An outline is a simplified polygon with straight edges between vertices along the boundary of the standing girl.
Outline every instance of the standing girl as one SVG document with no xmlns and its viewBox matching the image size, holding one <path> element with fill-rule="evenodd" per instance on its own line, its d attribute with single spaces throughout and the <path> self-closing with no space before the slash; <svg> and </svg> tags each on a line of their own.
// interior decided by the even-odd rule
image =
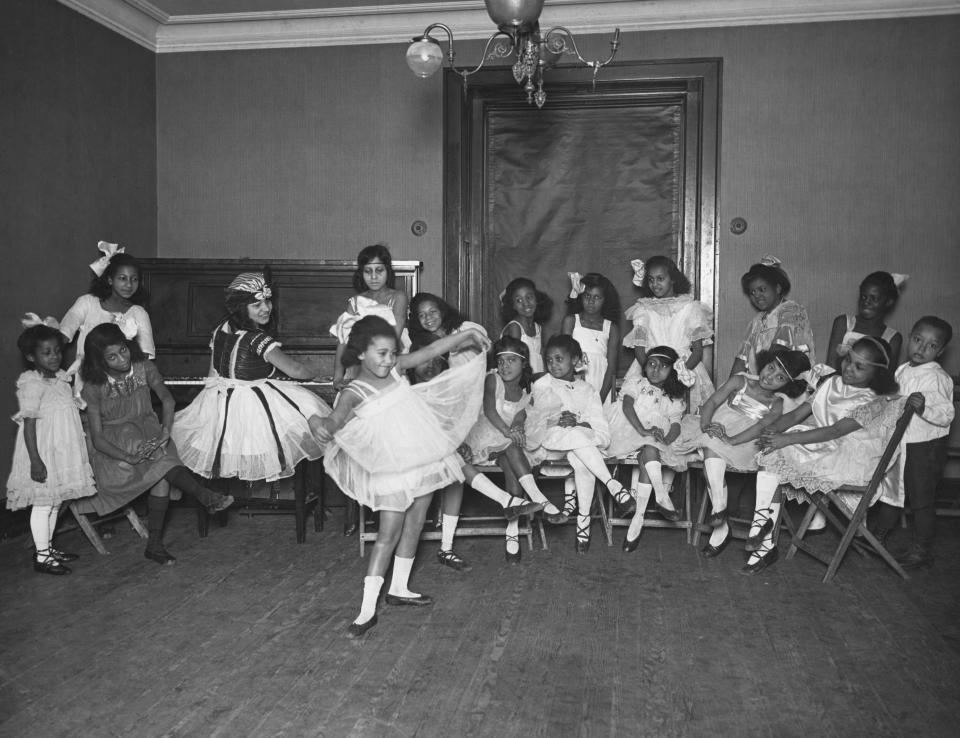
<svg viewBox="0 0 960 738">
<path fill-rule="evenodd" d="M 273 481 L 291 476 L 300 460 L 318 460 L 324 452 L 308 425 L 311 418 L 329 416 L 331 408 L 312 392 L 291 382 L 277 381 L 283 376 L 299 379 L 312 379 L 316 372 L 283 352 L 280 343 L 272 335 L 274 328 L 273 290 L 268 270 L 264 273 L 241 273 L 225 289 L 227 317 L 215 328 L 209 345 L 212 353 L 209 375 L 205 387 L 187 408 L 177 413 L 172 436 L 185 465 L 202 477 Z"/>
<path fill-rule="evenodd" d="M 668 346 L 674 349 L 695 376 L 695 383 L 690 387 L 690 412 L 696 412 L 699 407 L 715 389 L 703 361 L 704 347 L 712 342 L 713 330 L 713 316 L 710 309 L 690 295 L 691 286 L 689 280 L 679 269 L 673 260 L 665 256 L 654 256 L 645 263 L 640 260 L 630 262 L 634 270 L 633 283 L 640 288 L 641 298 L 624 313 L 633 323 L 633 330 L 624 337 L 623 346 L 633 349 L 636 358 L 624 379 L 641 377 L 646 351 L 652 346 Z"/>
<path fill-rule="evenodd" d="M 542 342 L 542 325 L 549 319 L 552 305 L 550 298 L 544 293 L 538 291 L 532 280 L 522 277 L 512 280 L 501 294 L 501 314 L 505 325 L 499 337 L 508 336 L 519 340 L 528 346 L 531 367 L 534 374 L 542 373 L 544 369 Z"/>
<path fill-rule="evenodd" d="M 113 323 L 119 326 L 127 339 L 135 339 L 143 353 L 148 359 L 153 359 L 156 353 L 150 319 L 142 304 L 143 295 L 140 289 L 140 271 L 136 260 L 117 245 L 102 241 L 97 244 L 103 256 L 89 266 L 94 275 L 87 294 L 80 297 L 67 312 L 60 324 L 60 330 L 69 343 L 77 335 L 75 360 L 66 372 L 68 376 L 76 376 L 82 363 L 86 336 L 92 328 L 103 323 Z M 75 394 L 79 397 L 82 384 L 80 376 L 75 379 Z"/>
<path fill-rule="evenodd" d="M 756 357 L 761 369 L 758 376 L 743 372 L 727 380 L 703 405 L 699 416 L 686 416 L 681 422 L 681 434 L 675 445 L 679 453 L 699 452 L 703 460 L 707 489 L 713 511 L 708 521 L 714 530 L 702 552 L 709 558 L 719 555 L 729 542 L 730 530 L 727 521 L 727 489 L 724 476 L 728 465 L 738 471 L 756 471 L 757 440 L 765 429 L 787 412 L 795 408 L 807 387 L 802 375 L 811 368 L 806 354 L 776 346 L 770 351 L 759 352 Z"/>
<path fill-rule="evenodd" d="M 493 459 L 504 472 L 508 490 L 519 486 L 534 502 L 542 504 L 547 521 L 559 525 L 568 519 L 549 501 L 536 484 L 529 461 L 523 450 L 526 438 L 524 428 L 527 409 L 529 405 L 532 373 L 527 345 L 514 338 L 504 337 L 493 346 L 498 368 L 488 373 L 484 382 L 482 414 L 468 435 L 465 442 L 474 463 L 483 463 Z M 505 559 L 511 564 L 520 561 L 519 522 L 515 519 L 507 523 Z"/>
<path fill-rule="evenodd" d="M 527 449 L 532 451 L 535 458 L 545 458 L 555 453 L 567 459 L 574 471 L 578 507 L 576 549 L 581 555 L 589 549 L 591 510 L 596 479 L 605 485 L 620 505 L 631 507 L 632 499 L 620 483 L 611 476 L 599 449 L 608 446 L 610 439 L 609 425 L 604 415 L 598 392 L 575 374 L 575 365 L 582 360 L 582 351 L 576 340 L 567 335 L 555 335 L 548 342 L 546 348 L 547 373 L 533 383 L 532 405 L 527 424 Z"/>
<path fill-rule="evenodd" d="M 811 398 L 770 426 L 761 437 L 756 488 L 756 509 L 745 548 L 752 552 L 742 572 L 750 576 L 775 563 L 779 555 L 772 539 L 782 504 L 779 489 L 782 484 L 805 489 L 809 492 L 832 490 L 846 484 L 864 486 L 868 484 L 903 408 L 903 400 L 893 402 L 886 396 L 896 393 L 898 388 L 892 369 L 891 349 L 884 340 L 873 337 L 864 337 L 856 342 L 842 362 L 842 374 L 830 377 L 822 383 Z M 796 497 L 787 490 L 787 497 Z"/>
<path fill-rule="evenodd" d="M 471 343 L 485 351 L 488 343 L 480 333 L 471 330 L 445 337 L 416 352 L 398 356 L 396 331 L 384 319 L 369 315 L 355 322 L 342 355 L 346 365 L 359 367 L 357 378 L 342 391 L 331 416 L 310 421 L 321 441 L 329 443 L 324 459 L 325 468 L 344 493 L 363 505 L 380 512 L 379 530 L 368 565 L 360 614 L 348 628 L 349 637 L 359 637 L 377 623 L 376 607 L 385 574 L 393 555 L 393 577 L 385 602 L 392 605 L 430 605 L 431 597 L 409 591 L 408 583 L 420 534 L 433 491 L 464 479 L 457 451 L 479 410 L 481 398 L 475 389 L 483 372 L 484 357 L 480 356 L 456 369 L 444 372 L 431 381 L 412 387 L 397 373 Z"/>
<path fill-rule="evenodd" d="M 753 375 L 758 373 L 756 355 L 776 345 L 806 353 L 812 366 L 816 363 L 813 335 L 806 309 L 798 303 L 787 298 L 791 288 L 791 283 L 785 271 L 780 266 L 782 262 L 774 256 L 765 256 L 740 278 L 743 291 L 758 314 L 751 321 L 744 341 L 730 371 L 731 378 L 744 370 Z"/>
<path fill-rule="evenodd" d="M 886 325 L 885 321 L 888 314 L 893 311 L 899 297 L 900 290 L 909 276 L 880 271 L 869 274 L 860 284 L 857 315 L 838 315 L 833 324 L 827 350 L 827 364 L 836 370 L 840 369 L 842 357 L 846 355 L 855 341 L 867 335 L 882 338 L 890 345 L 894 365 L 898 364 L 902 345 L 902 336 L 898 331 Z"/>
<path fill-rule="evenodd" d="M 646 353 L 642 377 L 626 380 L 622 388 L 623 402 L 614 404 L 608 412 L 611 441 L 606 453 L 610 456 L 619 457 L 639 451 L 639 464 L 635 469 L 631 493 L 636 497 L 637 507 L 623 543 L 623 550 L 629 552 L 637 548 L 651 489 L 655 495 L 657 511 L 668 521 L 679 521 L 680 513 L 675 509 L 663 479 L 663 464 L 677 471 L 686 468 L 687 462 L 676 450 L 673 445 L 680 432 L 680 422 L 686 408 L 685 399 L 688 387 L 696 380 L 674 349 L 667 346 L 655 346 Z"/>
<path fill-rule="evenodd" d="M 410 343 L 424 345 L 429 342 L 427 336 L 433 339 L 439 338 L 466 330 L 475 330 L 486 336 L 486 331 L 482 326 L 464 319 L 459 312 L 439 297 L 430 293 L 420 292 L 410 301 L 409 318 Z M 448 366 L 454 368 L 468 361 L 478 353 L 476 349 L 464 348 L 450 353 L 446 359 Z"/>
<path fill-rule="evenodd" d="M 378 244 L 365 247 L 358 253 L 356 270 L 353 276 L 353 287 L 358 294 L 348 299 L 346 309 L 329 331 L 338 341 L 336 350 L 333 382 L 335 389 L 342 389 L 351 378 L 344 375 L 345 370 L 342 361 L 343 352 L 352 327 L 357 320 L 368 315 L 375 315 L 384 319 L 394 328 L 401 346 L 405 351 L 409 346 L 409 340 L 406 335 L 405 327 L 407 318 L 408 299 L 405 293 L 395 288 L 395 275 L 389 250 L 384 245 Z"/>
<path fill-rule="evenodd" d="M 18 339 L 17 345 L 28 368 L 17 380 L 18 413 L 13 418 L 18 425 L 11 472 L 7 482 L 7 509 L 14 510 L 31 506 L 30 527 L 36 551 L 33 566 L 36 572 L 57 575 L 69 574 L 71 570 L 62 562 L 74 560 L 78 556 L 55 550 L 51 544 L 62 502 L 93 495 L 96 491 L 77 404 L 61 366 L 63 338 L 53 317 L 42 321 L 34 313 L 27 313 L 23 321 L 25 329 Z"/>
<path fill-rule="evenodd" d="M 572 286 L 567 303 L 568 315 L 562 320 L 561 333 L 572 336 L 582 346 L 586 367 L 585 380 L 599 392 L 602 402 L 606 403 L 612 399 L 618 365 L 620 346 L 620 304 L 618 295 L 612 283 L 600 273 L 589 273 L 582 277 L 578 272 L 568 273 Z"/>
<path fill-rule="evenodd" d="M 148 540 L 144 556 L 162 565 L 172 563 L 176 560 L 163 547 L 162 535 L 171 484 L 194 497 L 213 513 L 226 509 L 233 501 L 232 496 L 218 494 L 201 486 L 182 463 L 170 441 L 175 402 L 154 364 L 145 358 L 138 345 L 127 339 L 119 327 L 113 324 L 102 324 L 92 329 L 87 336 L 81 373 L 84 381 L 82 396 L 87 403 L 88 429 L 91 462 L 98 490 L 96 496 L 74 503 L 78 512 L 106 514 L 128 503 L 149 489 Z M 151 389 L 162 403 L 162 422 L 158 421 L 152 407 Z"/>
</svg>

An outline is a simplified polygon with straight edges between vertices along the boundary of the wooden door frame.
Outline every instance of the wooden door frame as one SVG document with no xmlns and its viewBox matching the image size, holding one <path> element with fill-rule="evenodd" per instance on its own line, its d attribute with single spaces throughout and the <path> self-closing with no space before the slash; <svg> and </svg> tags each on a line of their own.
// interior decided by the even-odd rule
<svg viewBox="0 0 960 738">
<path fill-rule="evenodd" d="M 598 107 L 628 104 L 642 104 L 644 100 L 675 98 L 683 105 L 683 186 L 681 224 L 677 247 L 680 268 L 689 276 L 696 297 L 717 310 L 717 229 L 719 169 L 721 59 L 697 59 L 613 64 L 603 69 L 594 91 L 589 72 L 581 67 L 559 67 L 546 74 L 547 107 Z M 483 323 L 492 306 L 484 304 L 482 285 L 484 276 L 483 227 L 484 166 L 473 166 L 484 161 L 483 122 L 490 107 L 521 107 L 527 104 L 522 90 L 514 81 L 509 67 L 481 71 L 470 77 L 466 89 L 461 78 L 454 70 L 444 70 L 444 297 L 472 319 Z"/>
</svg>

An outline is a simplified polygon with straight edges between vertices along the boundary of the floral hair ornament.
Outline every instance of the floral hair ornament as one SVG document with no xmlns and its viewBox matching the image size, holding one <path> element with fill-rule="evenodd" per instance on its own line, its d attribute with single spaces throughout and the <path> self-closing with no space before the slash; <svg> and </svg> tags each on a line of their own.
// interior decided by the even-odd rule
<svg viewBox="0 0 960 738">
<path fill-rule="evenodd" d="M 120 247 L 116 244 L 103 241 L 98 241 L 98 248 L 104 255 L 88 266 L 95 273 L 97 277 L 102 277 L 114 256 L 119 253 L 125 253 L 125 247 Z"/>
<path fill-rule="evenodd" d="M 765 255 L 760 258 L 758 263 L 764 266 L 771 267 L 780 267 L 783 263 L 780 259 L 775 256 L 771 255 Z"/>
<path fill-rule="evenodd" d="M 906 284 L 910 277 L 910 275 L 906 274 L 895 273 L 891 273 L 894 284 L 898 291 L 902 292 Z"/>
<path fill-rule="evenodd" d="M 575 299 L 585 291 L 585 287 L 582 281 L 582 275 L 578 272 L 567 272 L 571 282 L 571 290 L 569 294 L 569 299 Z"/>
<path fill-rule="evenodd" d="M 61 324 L 55 318 L 51 316 L 41 319 L 38 314 L 31 312 L 26 312 L 21 320 L 21 324 L 25 329 L 40 325 L 59 330 Z"/>
<path fill-rule="evenodd" d="M 249 272 L 239 274 L 227 287 L 227 291 L 249 293 L 253 299 L 251 300 L 258 302 L 272 297 L 272 289 L 262 273 Z"/>
<path fill-rule="evenodd" d="M 681 357 L 672 362 L 672 368 L 676 373 L 680 382 L 687 387 L 692 387 L 696 380 L 695 373 L 686 366 L 684 357 Z M 651 353 L 646 355 L 648 359 L 655 357 L 671 361 L 672 357 L 662 353 Z"/>
<path fill-rule="evenodd" d="M 824 364 L 816 364 L 809 370 L 801 373 L 797 378 L 804 380 L 812 390 L 815 390 L 823 378 L 836 373 L 834 369 L 828 365 Z"/>
<path fill-rule="evenodd" d="M 630 263 L 632 270 L 633 268 L 634 275 L 632 279 L 633 284 L 638 287 L 642 287 L 644 283 L 645 273 L 645 265 L 643 260 L 639 259 L 633 259 Z"/>
</svg>

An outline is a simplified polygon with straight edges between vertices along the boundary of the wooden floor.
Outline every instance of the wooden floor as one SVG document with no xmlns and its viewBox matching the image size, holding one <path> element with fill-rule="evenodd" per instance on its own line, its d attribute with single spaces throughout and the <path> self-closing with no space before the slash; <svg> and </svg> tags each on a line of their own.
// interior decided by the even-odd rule
<svg viewBox="0 0 960 738">
<path fill-rule="evenodd" d="M 505 565 L 501 539 L 461 539 L 457 549 L 475 565 L 470 573 L 457 573 L 435 563 L 436 543 L 423 543 L 410 585 L 437 598 L 432 609 L 380 607 L 380 624 L 358 643 L 345 638 L 345 628 L 358 611 L 365 563 L 358 556 L 356 540 L 342 538 L 337 516 L 320 535 L 310 531 L 305 545 L 295 545 L 291 517 L 234 517 L 200 541 L 190 510 L 173 509 L 165 539 L 178 564 L 162 568 L 142 557 L 142 543 L 125 523 L 118 523 L 109 556 L 98 556 L 75 531 L 60 535 L 58 547 L 83 553 L 70 577 L 35 575 L 23 538 L 0 544 L 0 736 L 624 736 L 955 736 L 960 718 L 960 520 L 941 521 L 938 565 L 904 583 L 876 561 L 851 555 L 834 584 L 821 585 L 822 567 L 801 555 L 752 578 L 739 575 L 744 553 L 733 543 L 719 559 L 703 560 L 678 531 L 647 529 L 638 552 L 627 555 L 617 545 L 607 548 L 597 527 L 587 556 L 573 553 L 573 527 L 549 528 L 550 551 L 524 551 L 520 566 Z"/>
</svg>

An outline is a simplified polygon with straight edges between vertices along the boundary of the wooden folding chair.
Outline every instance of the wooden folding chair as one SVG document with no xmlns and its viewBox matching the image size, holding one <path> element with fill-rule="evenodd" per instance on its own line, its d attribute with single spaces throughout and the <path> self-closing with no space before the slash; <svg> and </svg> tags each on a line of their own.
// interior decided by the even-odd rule
<svg viewBox="0 0 960 738">
<path fill-rule="evenodd" d="M 681 513 L 681 519 L 676 521 L 670 521 L 661 517 L 654 511 L 655 518 L 647 518 L 645 513 L 644 528 L 653 527 L 677 529 L 685 530 L 687 543 L 691 543 L 695 525 L 692 518 L 691 489 L 691 482 L 689 472 L 677 472 L 672 487 L 676 488 L 678 479 L 682 485 L 684 500 L 683 505 L 678 509 Z M 638 482 L 640 469 L 637 457 L 633 455 L 625 458 L 608 460 L 614 466 L 613 475 L 617 477 L 620 467 L 630 468 L 631 472 L 631 479 L 628 489 L 635 489 Z M 606 515 L 610 528 L 617 527 L 626 527 L 630 525 L 633 516 L 623 517 L 617 516 L 614 511 L 614 498 L 604 487 L 600 493 L 606 495 Z M 654 502 L 654 496 L 651 491 L 649 503 Z"/>
<path fill-rule="evenodd" d="M 702 461 L 694 461 L 688 466 L 689 483 L 693 499 L 699 498 L 698 513 L 693 525 L 693 537 L 692 544 L 699 549 L 700 540 L 702 535 L 712 533 L 713 528 L 706 523 L 707 511 L 710 504 L 710 499 L 706 486 L 706 481 L 702 473 L 704 468 Z M 731 538 L 739 540 L 747 540 L 753 521 L 753 514 L 746 518 L 728 514 L 727 519 Z M 728 467 L 725 472 L 743 475 L 756 475 L 756 470 L 745 470 Z M 778 545 L 781 526 L 779 524 L 773 532 L 774 545 Z M 693 474 L 698 470 L 701 474 Z M 728 497 L 728 511 L 730 501 Z"/>
<path fill-rule="evenodd" d="M 79 527 L 98 553 L 103 554 L 109 553 L 105 546 L 101 537 L 94 527 L 89 514 L 78 512 L 75 506 L 71 504 L 70 509 Z M 106 515 L 99 517 L 96 522 L 102 522 L 116 519 L 120 517 L 126 517 L 139 536 L 145 540 L 148 536 L 148 532 L 131 506 L 125 506 Z"/>
<path fill-rule="evenodd" d="M 787 559 L 793 558 L 799 548 L 828 567 L 822 582 L 827 583 L 833 578 L 848 549 L 854 541 L 856 535 L 861 535 L 873 550 L 903 578 L 908 579 L 908 575 L 878 539 L 867 529 L 866 522 L 867 511 L 898 450 L 904 433 L 914 413 L 913 407 L 907 405 L 900 417 L 868 484 L 864 486 L 847 485 L 831 491 L 810 493 L 802 489 L 797 490 L 804 500 L 811 502 L 799 525 L 795 526 L 784 508 L 783 517 L 792 536 L 791 544 L 786 555 Z M 826 515 L 828 522 L 842 532 L 840 544 L 829 559 L 812 550 L 804 540 L 804 536 L 815 513 L 819 509 Z M 858 505 L 851 511 L 848 505 L 840 498 L 840 494 L 851 494 L 860 496 Z M 846 521 L 833 514 L 831 504 L 842 514 Z"/>
</svg>

